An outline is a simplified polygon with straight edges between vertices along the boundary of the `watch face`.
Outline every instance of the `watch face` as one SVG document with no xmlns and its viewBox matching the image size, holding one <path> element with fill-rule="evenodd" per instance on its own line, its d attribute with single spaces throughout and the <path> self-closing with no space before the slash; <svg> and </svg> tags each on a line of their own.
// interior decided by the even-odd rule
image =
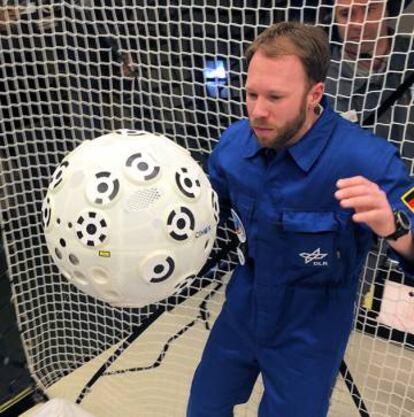
<svg viewBox="0 0 414 417">
<path fill-rule="evenodd" d="M 411 222 L 409 217 L 405 212 L 401 211 L 397 211 L 396 216 L 397 214 L 398 221 L 401 227 L 405 230 L 410 230 L 411 228 Z"/>
</svg>

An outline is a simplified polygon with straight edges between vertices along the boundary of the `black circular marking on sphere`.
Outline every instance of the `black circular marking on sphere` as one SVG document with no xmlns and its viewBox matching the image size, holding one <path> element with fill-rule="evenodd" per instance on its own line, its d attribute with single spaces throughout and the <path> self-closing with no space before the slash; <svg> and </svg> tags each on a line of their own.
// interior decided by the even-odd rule
<svg viewBox="0 0 414 417">
<path fill-rule="evenodd" d="M 110 200 L 112 201 L 118 193 L 120 188 L 120 186 L 119 179 L 118 181 L 117 179 L 113 181 L 113 184 L 114 188 L 112 192 L 109 197 Z"/>
<path fill-rule="evenodd" d="M 84 221 L 85 220 L 83 216 L 80 216 L 77 221 L 77 224 L 82 225 Z"/>
<path fill-rule="evenodd" d="M 68 228 L 72 228 L 73 226 L 73 225 L 70 221 L 68 224 Z"/>
<path fill-rule="evenodd" d="M 181 207 L 181 212 L 187 215 L 190 221 L 190 225 L 189 226 L 191 230 L 194 230 L 195 224 L 195 219 L 193 213 L 186 207 Z"/>
<path fill-rule="evenodd" d="M 99 204 L 99 205 L 103 204 L 103 200 L 99 198 L 98 197 L 95 201 L 95 204 Z"/>
<path fill-rule="evenodd" d="M 51 212 L 50 207 L 46 207 L 44 211 L 44 222 L 46 226 L 49 226 L 51 218 Z"/>
<path fill-rule="evenodd" d="M 88 213 L 90 218 L 96 218 L 97 214 L 96 212 L 90 212 Z"/>
<path fill-rule="evenodd" d="M 186 287 L 187 287 L 188 283 L 188 281 L 196 277 L 194 276 L 196 275 L 191 275 L 187 277 L 182 281 L 180 283 L 176 284 L 175 289 L 179 291 L 180 291 Z"/>
<path fill-rule="evenodd" d="M 127 167 L 131 167 L 133 162 L 137 159 L 142 157 L 142 155 L 141 153 L 137 153 L 132 155 L 127 159 L 126 164 Z"/>
<path fill-rule="evenodd" d="M 166 260 L 167 264 L 168 262 L 168 267 L 169 267 L 165 275 L 161 277 L 155 277 L 150 280 L 151 283 L 159 283 L 164 281 L 168 279 L 173 273 L 175 269 L 175 264 L 174 260 L 170 257 L 167 257 Z"/>
<path fill-rule="evenodd" d="M 87 246 L 95 246 L 93 241 L 89 240 L 87 242 Z"/>
<path fill-rule="evenodd" d="M 86 228 L 86 230 L 89 235 L 93 235 L 97 232 L 97 228 L 96 225 L 92 224 L 88 224 Z"/>
<path fill-rule="evenodd" d="M 194 181 L 190 178 L 186 176 L 182 177 L 184 176 L 179 172 L 176 172 L 175 176 L 175 180 L 178 187 L 181 192 L 186 196 L 190 198 L 195 198 L 195 193 L 191 192 L 191 190 L 187 190 L 189 189 L 193 189 L 196 187 L 194 186 L 200 187 L 200 182 L 197 180 Z M 186 173 L 188 169 L 182 168 L 181 167 L 181 171 Z M 186 189 L 183 187 L 187 187 L 188 189 Z"/>
<path fill-rule="evenodd" d="M 107 177 L 106 178 L 110 177 L 111 173 L 107 171 L 102 171 L 100 172 L 95 175 L 96 177 L 97 178 Z"/>
<path fill-rule="evenodd" d="M 167 221 L 167 225 L 171 226 L 170 225 L 172 224 L 173 220 L 176 215 L 176 213 L 174 209 L 169 215 Z"/>
<path fill-rule="evenodd" d="M 57 224 L 61 224 L 61 222 L 60 218 L 57 218 L 56 220 Z"/>
<path fill-rule="evenodd" d="M 205 243 L 204 248 L 205 249 L 207 249 L 209 242 L 209 241 L 208 239 Z"/>
<path fill-rule="evenodd" d="M 184 281 L 182 282 L 181 282 L 175 286 L 175 290 L 179 292 L 181 292 L 186 286 L 187 285 L 185 281 Z"/>
<path fill-rule="evenodd" d="M 154 178 L 158 175 L 160 171 L 160 167 L 159 166 L 155 166 L 151 174 L 148 175 L 143 178 L 146 180 L 150 180 Z"/>
<path fill-rule="evenodd" d="M 66 242 L 62 237 L 59 241 L 59 242 L 62 247 L 66 247 Z"/>
<path fill-rule="evenodd" d="M 146 134 L 146 132 L 133 130 L 123 130 L 125 131 L 120 130 L 116 132 L 120 134 L 126 134 L 128 136 L 142 136 Z"/>
<path fill-rule="evenodd" d="M 56 183 L 53 188 L 54 189 L 62 182 L 62 178 L 60 178 Z"/>
<path fill-rule="evenodd" d="M 161 264 L 156 265 L 153 269 L 154 273 L 159 274 L 163 272 L 164 270 L 164 266 Z"/>
<path fill-rule="evenodd" d="M 76 255 L 72 254 L 69 254 L 68 259 L 69 257 L 69 262 L 74 265 L 78 265 L 79 264 L 79 260 Z"/>
<path fill-rule="evenodd" d="M 181 171 L 184 173 L 187 173 L 188 172 L 187 168 L 183 167 L 182 169 L 181 167 Z"/>
<path fill-rule="evenodd" d="M 174 239 L 180 241 L 182 241 L 188 238 L 188 234 L 178 234 L 174 231 L 172 231 L 171 233 L 170 231 L 170 236 Z"/>
<path fill-rule="evenodd" d="M 58 248 L 55 248 L 55 254 L 58 259 L 62 259 L 62 254 Z"/>
<path fill-rule="evenodd" d="M 106 239 L 106 235 L 103 234 L 99 236 L 99 240 L 102 242 Z"/>
<path fill-rule="evenodd" d="M 145 176 L 143 180 L 150 180 L 154 178 L 158 175 L 160 171 L 160 167 L 155 165 L 152 171 L 152 172 Z M 137 153 L 132 155 L 127 159 L 126 164 L 127 167 L 131 167 L 135 160 L 142 158 L 142 154 L 141 153 Z M 137 169 L 143 172 L 145 172 L 150 166 L 147 162 L 143 161 L 139 162 L 138 161 Z"/>
<path fill-rule="evenodd" d="M 180 283 L 181 284 L 176 285 L 175 290 L 180 296 L 184 296 L 186 297 L 191 295 L 190 293 L 191 285 L 193 280 L 189 277 Z"/>
<path fill-rule="evenodd" d="M 172 238 L 176 240 L 181 241 L 186 239 L 190 236 L 186 233 L 182 233 L 182 229 L 186 228 L 194 231 L 195 222 L 194 217 L 191 211 L 185 207 L 180 207 L 180 212 L 184 214 L 188 218 L 186 219 L 180 218 L 182 217 L 177 218 L 177 213 L 173 210 L 169 215 L 167 221 L 167 225 L 175 228 L 176 229 L 180 229 L 180 231 L 174 230 L 169 233 Z"/>
<path fill-rule="evenodd" d="M 178 219 L 176 224 L 179 229 L 184 229 L 186 227 L 186 223 L 185 219 L 181 218 Z"/>
<path fill-rule="evenodd" d="M 138 170 L 143 171 L 144 171 L 148 170 L 149 166 L 148 163 L 144 162 L 139 162 L 137 166 Z"/>
<path fill-rule="evenodd" d="M 100 222 L 99 222 L 102 227 L 106 227 L 107 225 L 106 220 L 105 219 L 101 219 Z"/>
<path fill-rule="evenodd" d="M 169 226 L 173 225 L 173 227 L 182 230 L 184 227 L 193 231 L 195 227 L 195 221 L 194 216 L 188 208 L 184 207 L 180 207 L 180 212 L 184 214 L 187 218 L 187 220 L 180 218 L 176 219 L 177 213 L 174 211 L 171 212 L 168 218 L 167 223 Z M 188 238 L 190 236 L 186 233 L 184 233 L 174 230 L 169 233 L 172 238 L 179 241 L 182 241 Z"/>
<path fill-rule="evenodd" d="M 65 168 L 70 164 L 66 161 L 62 163 L 61 163 L 53 177 L 53 181 L 58 181 L 54 184 L 53 189 L 54 189 L 62 182 L 63 178 L 62 179 L 63 169 L 61 168 Z"/>
<path fill-rule="evenodd" d="M 108 184 L 104 183 L 99 183 L 97 187 L 97 189 L 99 193 L 103 193 L 107 192 L 109 187 Z"/>
<path fill-rule="evenodd" d="M 84 234 L 80 231 L 77 232 L 77 237 L 80 239 L 82 239 L 84 235 L 82 235 Z"/>
<path fill-rule="evenodd" d="M 176 184 L 179 189 L 185 196 L 190 198 L 194 198 L 195 196 L 194 194 L 184 189 L 184 188 L 181 182 L 181 175 L 177 172 L 175 175 Z"/>
<path fill-rule="evenodd" d="M 212 206 L 214 213 L 214 218 L 217 223 L 218 220 L 218 210 L 219 212 L 218 204 L 217 200 L 215 196 L 215 194 L 212 190 L 211 195 L 211 200 Z"/>
</svg>

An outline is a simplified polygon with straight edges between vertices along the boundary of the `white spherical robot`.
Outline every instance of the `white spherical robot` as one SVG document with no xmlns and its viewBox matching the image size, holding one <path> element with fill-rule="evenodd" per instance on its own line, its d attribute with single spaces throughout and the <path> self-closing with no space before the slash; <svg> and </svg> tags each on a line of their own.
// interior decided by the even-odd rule
<svg viewBox="0 0 414 417">
<path fill-rule="evenodd" d="M 121 130 L 100 137 L 91 141 L 86 141 L 65 157 L 54 173 L 42 207 L 45 237 L 50 254 L 64 277 L 85 293 L 116 306 L 129 307 L 140 307 L 163 300 L 189 284 L 207 260 L 215 239 L 218 219 L 218 206 L 217 197 L 203 171 L 186 150 L 164 136 L 140 131 Z"/>
</svg>

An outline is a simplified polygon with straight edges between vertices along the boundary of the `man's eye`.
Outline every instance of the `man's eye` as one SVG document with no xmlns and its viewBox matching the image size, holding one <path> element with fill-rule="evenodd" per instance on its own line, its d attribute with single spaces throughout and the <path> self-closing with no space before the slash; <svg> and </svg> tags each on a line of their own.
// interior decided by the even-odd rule
<svg viewBox="0 0 414 417">
<path fill-rule="evenodd" d="M 347 10 L 343 10 L 338 13 L 339 18 L 344 19 L 342 20 L 347 20 L 349 15 L 349 11 Z"/>
</svg>

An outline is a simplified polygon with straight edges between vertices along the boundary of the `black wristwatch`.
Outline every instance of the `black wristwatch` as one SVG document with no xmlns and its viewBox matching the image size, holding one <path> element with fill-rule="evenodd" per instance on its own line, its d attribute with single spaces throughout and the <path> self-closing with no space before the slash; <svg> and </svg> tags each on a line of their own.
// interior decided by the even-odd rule
<svg viewBox="0 0 414 417">
<path fill-rule="evenodd" d="M 411 229 L 411 221 L 408 215 L 403 211 L 397 210 L 393 210 L 394 220 L 396 228 L 394 232 L 393 233 L 389 235 L 384 237 L 384 239 L 388 240 L 392 240 L 394 241 L 407 234 L 408 234 Z"/>
</svg>

